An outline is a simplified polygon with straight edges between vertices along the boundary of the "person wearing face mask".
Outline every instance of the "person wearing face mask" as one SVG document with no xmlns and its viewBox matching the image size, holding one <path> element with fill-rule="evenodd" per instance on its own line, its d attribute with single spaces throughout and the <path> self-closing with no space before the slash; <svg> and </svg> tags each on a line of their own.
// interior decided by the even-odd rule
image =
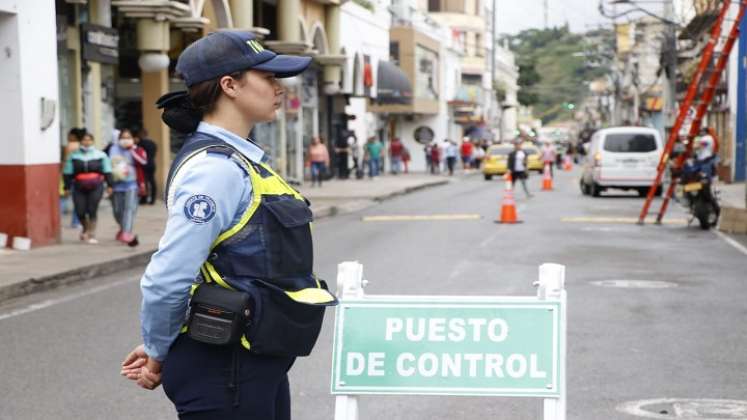
<svg viewBox="0 0 747 420">
<path fill-rule="evenodd" d="M 107 195 L 112 193 L 111 187 L 113 183 L 111 162 L 108 156 L 103 152 L 94 148 L 94 137 L 89 133 L 82 133 L 79 147 L 68 155 L 63 166 L 64 196 L 72 195 L 75 212 L 82 225 L 82 229 L 79 240 L 92 244 L 98 243 L 95 235 L 97 220 L 97 212 L 100 201 L 104 193 L 104 182 L 107 186 Z"/>
<path fill-rule="evenodd" d="M 163 384 L 165 393 L 173 403 L 180 420 L 222 419 L 261 420 L 290 420 L 289 370 L 297 357 L 310 354 L 320 331 L 326 307 L 338 303 L 323 281 L 313 274 L 312 214 L 308 201 L 273 170 L 263 149 L 249 136 L 255 124 L 273 121 L 283 102 L 283 89 L 277 79 L 301 74 L 310 65 L 311 57 L 280 55 L 264 48 L 250 31 L 221 31 L 207 35 L 186 48 L 175 66 L 189 91 L 167 94 L 157 102 L 165 110 L 161 118 L 172 128 L 188 135 L 172 164 L 165 191 L 168 220 L 157 252 L 153 255 L 142 278 L 141 330 L 143 341 L 123 361 L 121 374 L 149 390 Z"/>
<path fill-rule="evenodd" d="M 139 241 L 133 231 L 134 220 L 139 201 L 139 180 L 142 180 L 142 169 L 147 163 L 147 156 L 143 149 L 135 145 L 133 133 L 128 129 L 121 129 L 117 143 L 112 144 L 109 150 L 109 156 L 111 160 L 113 184 L 112 205 L 114 217 L 120 228 L 116 236 L 117 240 L 132 247 L 137 246 Z"/>
</svg>

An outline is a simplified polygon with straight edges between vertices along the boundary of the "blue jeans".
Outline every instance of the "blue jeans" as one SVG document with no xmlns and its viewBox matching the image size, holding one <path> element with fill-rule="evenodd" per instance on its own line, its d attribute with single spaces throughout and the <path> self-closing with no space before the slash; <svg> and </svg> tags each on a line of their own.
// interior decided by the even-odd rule
<svg viewBox="0 0 747 420">
<path fill-rule="evenodd" d="M 380 165 L 380 159 L 378 158 L 370 158 L 369 161 L 369 176 L 373 178 L 374 177 L 379 175 Z"/>
<path fill-rule="evenodd" d="M 139 202 L 138 191 L 139 190 L 135 189 L 134 190 L 122 191 L 121 192 L 115 191 L 112 198 L 112 206 L 115 219 L 123 232 L 132 233 L 135 216 Z"/>
<path fill-rule="evenodd" d="M 311 170 L 312 186 L 316 181 L 321 187 L 324 173 L 325 173 L 326 167 L 325 162 L 311 162 Z"/>
<path fill-rule="evenodd" d="M 391 171 L 393 174 L 397 174 L 401 172 L 402 170 L 402 158 L 399 156 L 392 156 L 391 159 Z"/>
</svg>

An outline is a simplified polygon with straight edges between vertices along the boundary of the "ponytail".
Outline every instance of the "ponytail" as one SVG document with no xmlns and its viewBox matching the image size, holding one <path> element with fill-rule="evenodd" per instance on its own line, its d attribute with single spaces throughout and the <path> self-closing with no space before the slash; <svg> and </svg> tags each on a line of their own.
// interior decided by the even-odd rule
<svg viewBox="0 0 747 420">
<path fill-rule="evenodd" d="M 188 92 L 184 91 L 179 91 L 166 94 L 159 98 L 156 104 L 157 108 L 164 110 L 161 117 L 163 122 L 176 131 L 181 133 L 188 134 L 194 132 L 197 128 L 203 116 L 203 112 L 195 107 L 190 99 Z"/>
</svg>

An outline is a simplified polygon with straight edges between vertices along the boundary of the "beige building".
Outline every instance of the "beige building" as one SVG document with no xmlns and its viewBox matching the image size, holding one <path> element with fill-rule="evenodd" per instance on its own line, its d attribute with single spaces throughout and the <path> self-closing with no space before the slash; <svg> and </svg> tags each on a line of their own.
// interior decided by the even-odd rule
<svg viewBox="0 0 747 420">
<path fill-rule="evenodd" d="M 185 89 L 174 69 L 178 56 L 192 41 L 214 30 L 241 29 L 255 32 L 267 46 L 279 53 L 301 54 L 314 57 L 313 70 L 285 82 L 288 93 L 286 103 L 276 122 L 255 127 L 254 135 L 273 159 L 273 165 L 290 178 L 302 180 L 304 147 L 313 136 L 334 137 L 337 117 L 345 106 L 340 103 L 341 66 L 345 58 L 340 53 L 340 0 L 226 0 L 220 1 L 188 0 L 58 0 L 56 5 L 58 41 L 61 37 L 65 42 L 58 50 L 60 89 L 61 135 L 73 127 L 84 126 L 95 134 L 100 147 L 109 142 L 114 128 L 144 127 L 159 148 L 157 180 L 164 183 L 171 157 L 182 142 L 161 121 L 154 102 L 165 92 Z M 104 56 L 86 53 L 93 48 Z"/>
</svg>

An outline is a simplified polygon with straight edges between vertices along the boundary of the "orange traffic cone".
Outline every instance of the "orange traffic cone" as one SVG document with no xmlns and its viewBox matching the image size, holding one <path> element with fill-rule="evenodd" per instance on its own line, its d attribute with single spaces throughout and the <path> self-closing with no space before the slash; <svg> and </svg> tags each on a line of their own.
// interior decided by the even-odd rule
<svg viewBox="0 0 747 420">
<path fill-rule="evenodd" d="M 542 190 L 545 191 L 552 191 L 553 189 L 553 180 L 550 172 L 550 168 L 549 165 L 551 164 L 547 164 L 544 166 L 544 170 L 542 182 Z"/>
<path fill-rule="evenodd" d="M 496 223 L 509 224 L 522 223 L 518 220 L 517 215 L 516 206 L 513 194 L 512 178 L 509 171 L 504 178 L 506 180 L 506 184 L 502 202 L 500 219 L 496 220 Z"/>
<path fill-rule="evenodd" d="M 571 171 L 573 167 L 572 161 L 570 157 L 567 154 L 564 158 L 563 169 L 565 171 Z"/>
</svg>

